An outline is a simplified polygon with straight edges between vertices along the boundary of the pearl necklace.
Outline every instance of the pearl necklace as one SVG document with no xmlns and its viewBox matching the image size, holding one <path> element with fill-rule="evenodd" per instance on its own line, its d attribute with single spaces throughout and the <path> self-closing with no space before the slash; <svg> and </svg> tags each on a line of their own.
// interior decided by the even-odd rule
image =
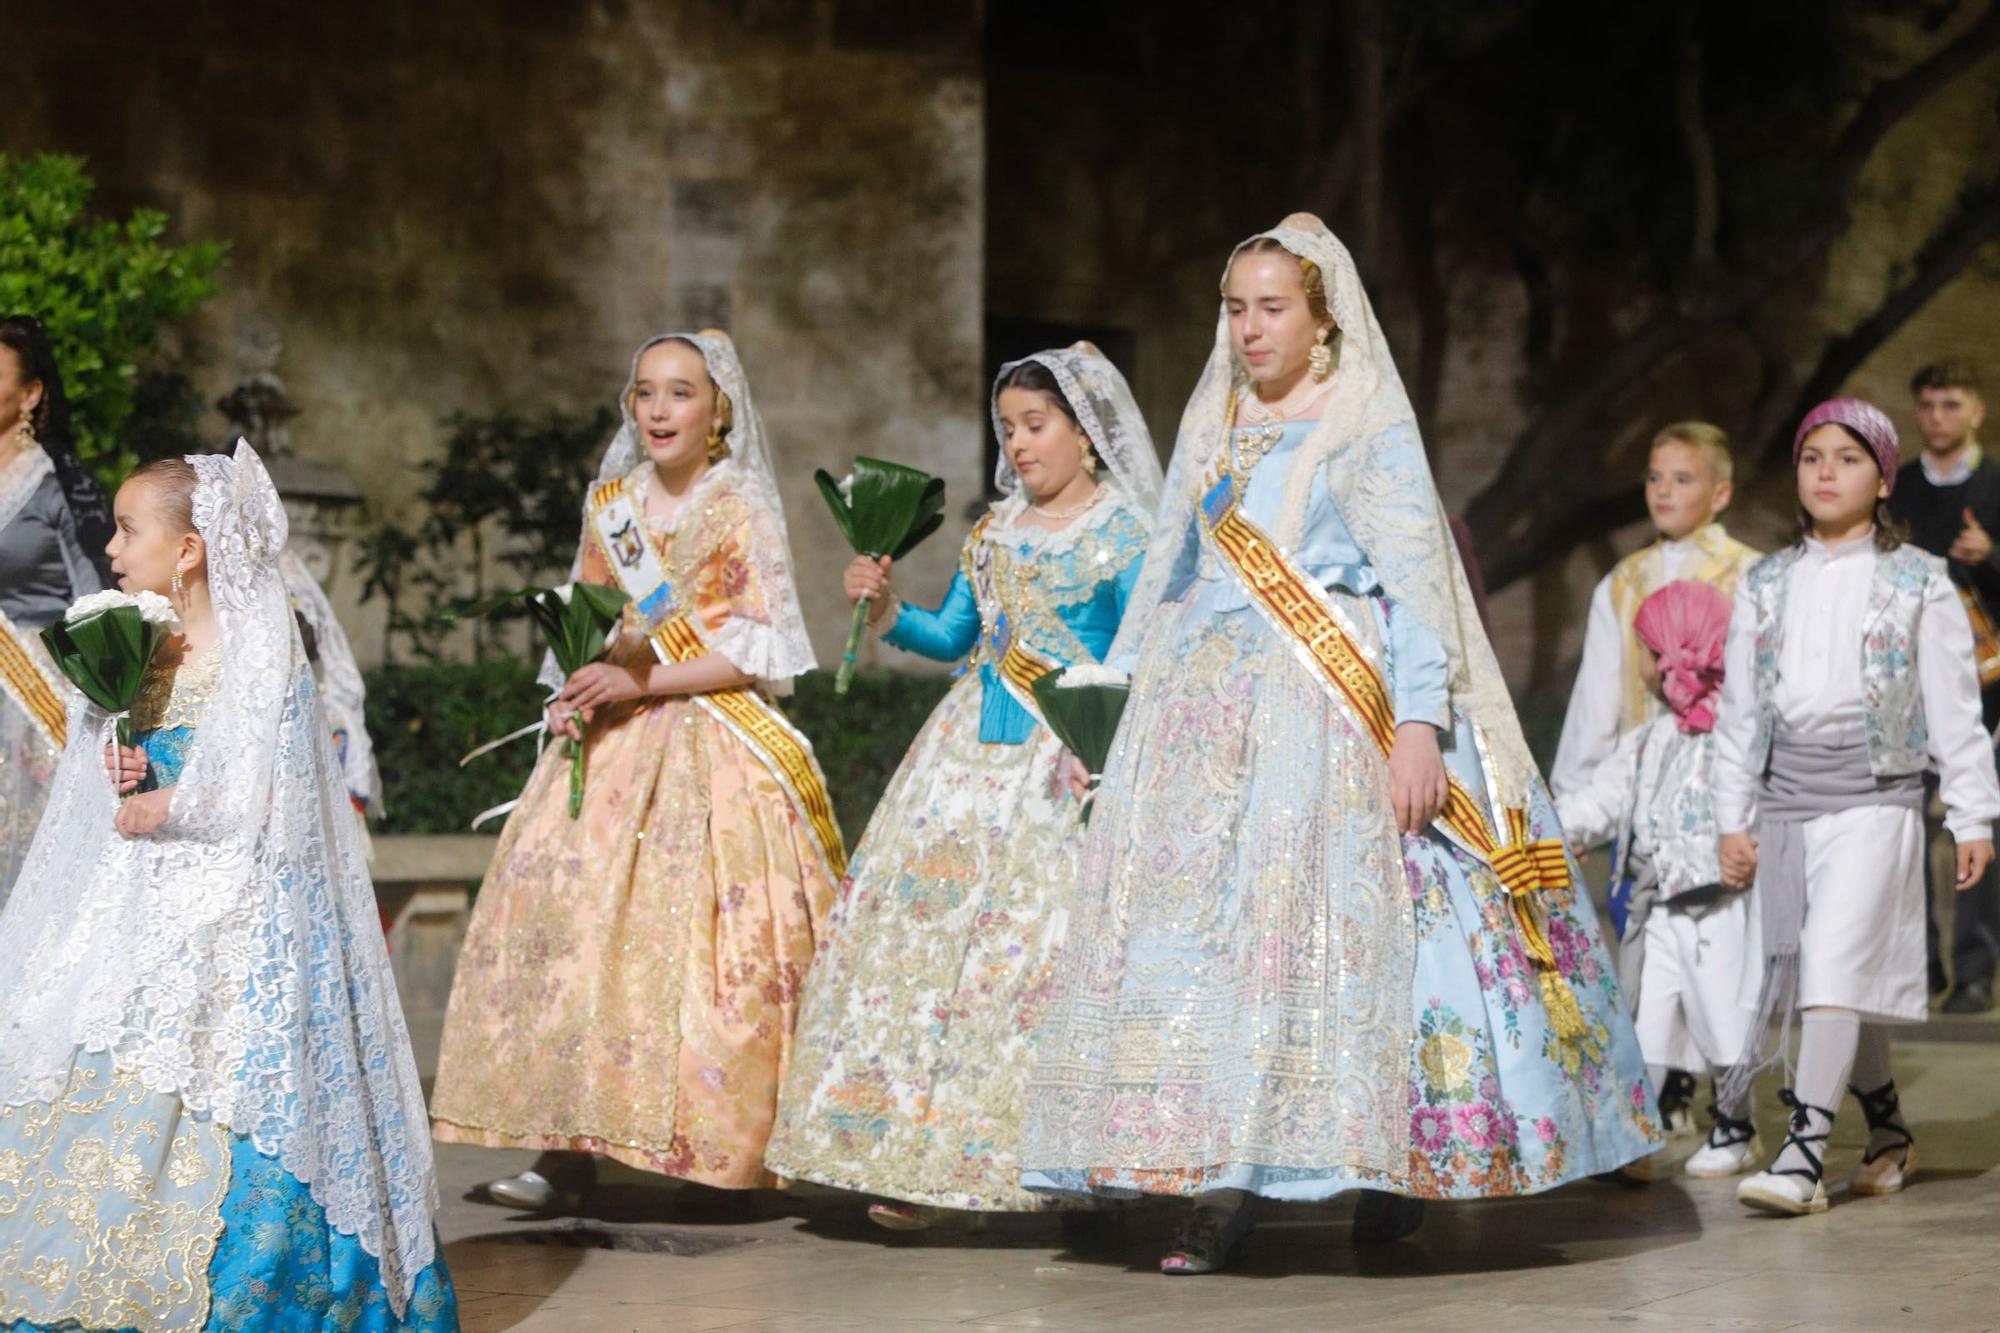
<svg viewBox="0 0 2000 1333">
<path fill-rule="evenodd" d="M 1324 394 L 1325 386 L 1307 379 L 1303 393 L 1297 388 L 1276 403 L 1266 403 L 1250 394 L 1247 402 L 1241 402 L 1240 417 L 1242 426 L 1259 428 L 1239 443 L 1236 431 L 1239 419 L 1239 396 L 1232 394 L 1226 430 L 1226 450 L 1223 468 L 1245 483 L 1256 466 L 1279 442 L 1292 413 L 1313 407 Z"/>
<path fill-rule="evenodd" d="M 1096 504 L 1104 488 L 1100 486 L 1084 501 L 1072 508 L 1060 511 L 1051 510 L 1030 501 L 1027 506 L 1030 511 L 1042 517 L 1056 521 L 1067 521 L 1080 515 Z"/>
</svg>

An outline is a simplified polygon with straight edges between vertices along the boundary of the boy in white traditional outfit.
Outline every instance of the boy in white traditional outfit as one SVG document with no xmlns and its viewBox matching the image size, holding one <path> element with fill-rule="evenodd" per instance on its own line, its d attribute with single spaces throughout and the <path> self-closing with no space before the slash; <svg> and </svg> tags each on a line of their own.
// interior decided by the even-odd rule
<svg viewBox="0 0 2000 1333">
<path fill-rule="evenodd" d="M 1787 1216 L 1824 1211 L 1823 1156 L 1845 1085 L 1857 1095 L 1871 1132 L 1852 1190 L 1859 1195 L 1899 1191 L 1914 1166 L 1913 1139 L 1900 1113 L 1890 1069 L 1887 1024 L 1920 1021 L 1927 1012 L 1923 897 L 1923 771 L 1935 765 L 1956 849 L 1956 883 L 1960 890 L 1978 882 L 1993 858 L 1992 821 L 2000 815 L 2000 783 L 1982 721 L 1970 627 L 1942 560 L 1901 542 L 1888 523 L 1885 502 L 1895 482 L 1898 442 L 1890 419 L 1870 403 L 1842 397 L 1809 412 L 1795 435 L 1794 460 L 1801 512 L 1801 541 L 1759 562 L 1743 579 L 1732 620 L 1717 737 L 1716 803 L 1725 883 L 1756 883 L 1766 972 L 1752 1046 L 1724 1080 L 1724 1096 L 1748 1089 L 1770 1015 L 1803 1011 L 1796 1075 L 1780 1097 L 1792 1110 L 1785 1144 L 1770 1167 L 1742 1182 L 1737 1197 L 1748 1205 Z"/>
<path fill-rule="evenodd" d="M 1621 982 L 1636 1005 L 1635 1028 L 1656 1091 L 1672 1070 L 1723 1070 L 1739 1058 L 1747 1043 L 1757 992 L 1758 930 L 1748 893 L 1726 890 L 1721 881 L 1712 783 L 1716 749 L 1713 733 L 1731 599 L 1708 584 L 1678 579 L 1646 598 L 1635 616 L 1641 678 L 1671 710 L 1625 734 L 1584 785 L 1557 798 L 1559 817 L 1572 843 L 1616 842 L 1614 878 L 1632 880 L 1627 939 L 1620 957 Z M 1685 1164 L 1690 1176 L 1736 1175 L 1756 1157 L 1757 1147 L 1746 1095 L 1715 1106 L 1707 1142 Z"/>
</svg>

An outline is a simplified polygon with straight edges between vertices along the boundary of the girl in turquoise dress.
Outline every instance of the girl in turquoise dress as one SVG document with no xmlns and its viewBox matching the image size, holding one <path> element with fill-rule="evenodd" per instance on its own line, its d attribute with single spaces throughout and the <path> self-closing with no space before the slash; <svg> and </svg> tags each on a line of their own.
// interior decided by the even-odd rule
<svg viewBox="0 0 2000 1333">
<path fill-rule="evenodd" d="M 1393 1239 L 1418 1225 L 1422 1200 L 1524 1194 L 1618 1167 L 1658 1144 L 1643 1064 L 1588 902 L 1575 894 L 1558 827 L 1481 626 L 1430 478 L 1410 407 L 1347 253 L 1316 219 L 1298 214 L 1231 257 L 1214 355 L 1186 413 L 1146 569 L 1110 661 L 1133 672 L 1131 695 L 1086 838 L 1070 929 L 1083 946 L 1060 956 L 1029 1093 L 1021 1157 L 1028 1186 L 1055 1193 L 1180 1195 L 1195 1203 L 1161 1263 L 1165 1273 L 1206 1273 L 1224 1265 L 1250 1225 L 1252 1195 L 1306 1202 L 1361 1190 L 1357 1239 Z"/>
<path fill-rule="evenodd" d="M 0 1330 L 270 1333 L 457 1329 L 456 1302 L 432 1221 L 437 1199 L 422 1098 L 357 840 L 275 560 L 285 538 L 284 512 L 257 456 L 241 444 L 234 457 L 204 456 L 143 466 L 118 492 L 112 558 L 123 588 L 170 594 L 183 631 L 160 650 L 132 716 L 134 746 L 109 745 L 110 719 L 76 699 L 52 801 L 0 931 Z"/>
<path fill-rule="evenodd" d="M 1156 453 L 1122 376 L 1095 348 L 1083 343 L 1004 366 L 992 397 L 1002 498 L 973 530 L 943 605 L 935 611 L 894 600 L 886 561 L 857 560 L 848 572 L 849 595 L 871 597 L 886 642 L 943 662 L 970 657 L 970 667 L 927 721 L 883 797 L 856 851 L 808 986 L 767 1163 L 778 1174 L 885 1197 L 869 1215 L 887 1227 L 925 1226 L 936 1207 L 981 1211 L 1035 1208 L 1037 1197 L 1020 1187 L 1017 1151 L 1027 1075 L 1075 868 L 1079 807 L 1060 781 L 1061 744 L 1038 717 L 1026 679 L 1059 666 L 1099 663 L 1110 645 L 1139 572 L 1159 483 Z"/>
</svg>

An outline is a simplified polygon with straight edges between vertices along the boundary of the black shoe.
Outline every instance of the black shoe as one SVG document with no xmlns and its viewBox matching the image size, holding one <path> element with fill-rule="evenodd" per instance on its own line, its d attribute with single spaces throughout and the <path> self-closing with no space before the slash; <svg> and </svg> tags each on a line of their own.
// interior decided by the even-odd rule
<svg viewBox="0 0 2000 1333">
<path fill-rule="evenodd" d="M 1945 994 L 1949 988 L 1949 981 L 1944 967 L 1941 962 L 1934 960 L 1928 964 L 1928 993 L 1934 999 Z"/>
<path fill-rule="evenodd" d="M 1421 1225 L 1425 1212 L 1424 1200 L 1373 1190 L 1364 1190 L 1357 1205 L 1352 1240 L 1356 1245 L 1371 1245 L 1398 1241 L 1415 1233 Z"/>
<path fill-rule="evenodd" d="M 1962 983 L 1953 989 L 1941 1006 L 1943 1013 L 1960 1015 L 1985 1013 L 1994 1010 L 1995 1000 L 1991 984 L 1987 982 L 1971 981 Z"/>
<path fill-rule="evenodd" d="M 1685 1132 L 1694 1127 L 1693 1105 L 1698 1089 L 1698 1084 L 1694 1074 L 1684 1070 L 1674 1069 L 1669 1071 L 1659 1094 L 1657 1103 L 1664 1129 L 1671 1135 Z"/>
</svg>

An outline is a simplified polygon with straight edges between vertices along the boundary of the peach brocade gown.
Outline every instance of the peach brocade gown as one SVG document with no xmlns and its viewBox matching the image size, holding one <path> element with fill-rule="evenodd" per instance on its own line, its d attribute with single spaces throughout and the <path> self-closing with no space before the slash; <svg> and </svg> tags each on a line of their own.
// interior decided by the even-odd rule
<svg viewBox="0 0 2000 1333">
<path fill-rule="evenodd" d="M 435 1137 L 445 1142 L 593 1152 L 641 1168 L 729 1189 L 770 1185 L 763 1157 L 789 1055 L 801 988 L 835 890 L 806 825 L 766 766 L 712 715 L 687 698 L 652 698 L 600 712 L 589 733 L 586 792 L 579 819 L 568 817 L 568 764 L 557 744 L 548 747 L 508 820 L 474 911 L 451 994 L 433 1103 Z M 726 622 L 760 622 L 774 581 L 791 577 L 781 534 L 726 478 L 711 472 L 672 527 L 649 523 L 672 585 L 688 590 L 709 641 Z M 612 583 L 605 556 L 587 535 L 583 578 Z M 616 662 L 646 661 L 651 652 L 629 632 L 612 653 Z"/>
</svg>

